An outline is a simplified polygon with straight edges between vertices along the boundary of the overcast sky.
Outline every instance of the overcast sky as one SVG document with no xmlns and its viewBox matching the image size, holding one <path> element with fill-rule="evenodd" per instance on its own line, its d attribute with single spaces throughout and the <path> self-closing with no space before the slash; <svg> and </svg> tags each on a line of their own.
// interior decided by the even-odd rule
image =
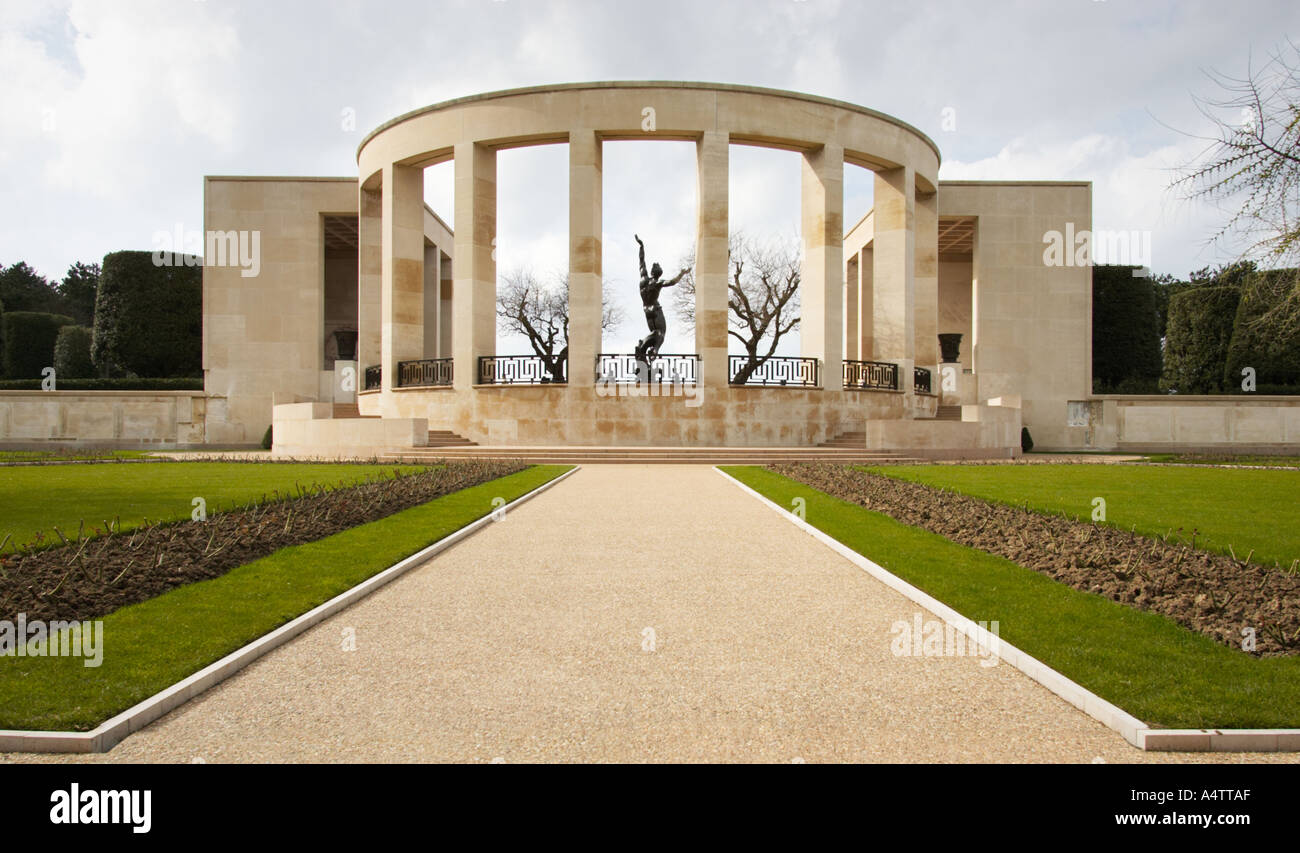
<svg viewBox="0 0 1300 853">
<path fill-rule="evenodd" d="M 403 111 L 450 98 L 504 88 L 586 80 L 681 79 L 770 86 L 846 100 L 890 113 L 928 133 L 943 151 L 941 178 L 1093 180 L 1095 229 L 1152 231 L 1152 269 L 1179 275 L 1221 259 L 1203 244 L 1220 214 L 1181 202 L 1166 191 L 1170 167 L 1197 151 L 1199 144 L 1171 129 L 1205 130 L 1191 94 L 1212 95 L 1205 68 L 1239 75 L 1290 36 L 1300 36 L 1300 4 L 1287 0 L 1236 3 L 1138 0 L 1057 0 L 1053 2 L 838 2 L 834 0 L 669 0 L 662 2 L 519 0 L 304 2 L 285 0 L 4 0 L 0 5 L 0 264 L 25 260 L 47 277 L 59 278 L 73 261 L 94 261 L 110 250 L 151 247 L 155 231 L 202 230 L 202 177 L 207 174 L 356 175 L 355 147 L 368 130 Z M 671 271 L 694 240 L 694 154 L 688 143 L 607 143 L 605 155 L 605 271 L 629 309 L 627 322 L 605 342 L 605 350 L 629 351 L 644 329 L 635 306 L 636 230 L 655 258 Z M 503 152 L 500 158 L 499 268 L 563 269 L 567 250 L 567 159 L 561 146 Z M 732 147 L 732 225 L 760 237 L 797 234 L 799 165 L 796 154 Z M 852 224 L 871 206 L 868 173 L 847 169 L 845 219 Z M 450 222 L 450 166 L 427 171 L 426 201 Z M 691 351 L 673 316 L 666 351 Z"/>
</svg>

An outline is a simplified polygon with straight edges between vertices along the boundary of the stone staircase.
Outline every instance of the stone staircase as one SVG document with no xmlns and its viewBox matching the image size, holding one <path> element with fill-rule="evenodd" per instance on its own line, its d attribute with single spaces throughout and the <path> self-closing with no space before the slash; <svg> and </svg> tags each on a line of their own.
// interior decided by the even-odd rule
<svg viewBox="0 0 1300 853">
<path fill-rule="evenodd" d="M 833 438 L 821 443 L 818 447 L 829 448 L 846 448 L 863 449 L 866 443 L 865 436 L 865 431 L 847 431 L 837 435 Z"/>
<path fill-rule="evenodd" d="M 466 447 L 474 447 L 478 444 L 449 430 L 429 430 L 429 436 L 428 447 L 433 448 Z"/>
<path fill-rule="evenodd" d="M 811 447 L 635 447 L 558 446 L 498 447 L 463 444 L 393 451 L 380 455 L 384 461 L 425 462 L 438 459 L 485 458 L 503 458 L 516 459 L 533 464 L 709 464 L 759 465 L 800 462 L 831 462 L 845 464 L 874 464 L 922 461 L 896 452 L 867 450 L 863 445 Z"/>
<path fill-rule="evenodd" d="M 918 418 L 918 420 L 943 421 L 953 421 L 960 422 L 962 419 L 962 413 L 961 406 L 957 405 L 945 406 L 939 405 L 934 418 Z"/>
<path fill-rule="evenodd" d="M 378 417 L 376 416 L 362 416 L 359 411 L 357 403 L 349 404 L 333 403 L 332 417 L 335 419 L 352 419 L 364 417 Z"/>
</svg>

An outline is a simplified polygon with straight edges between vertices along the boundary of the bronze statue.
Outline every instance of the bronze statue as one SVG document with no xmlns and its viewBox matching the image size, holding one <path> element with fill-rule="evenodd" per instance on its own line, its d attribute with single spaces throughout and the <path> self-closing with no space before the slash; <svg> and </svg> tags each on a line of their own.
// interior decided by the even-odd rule
<svg viewBox="0 0 1300 853">
<path fill-rule="evenodd" d="M 663 343 L 667 329 L 665 315 L 659 303 L 659 294 L 663 288 L 676 285 L 690 270 L 684 269 L 673 279 L 666 281 L 661 279 L 662 269 L 659 263 L 654 263 L 647 274 L 644 243 L 634 234 L 639 245 L 640 277 L 639 289 L 650 334 L 638 342 L 635 355 L 638 366 L 638 379 L 650 377 L 650 363 L 658 354 L 658 348 Z M 644 364 L 644 373 L 640 370 Z"/>
</svg>

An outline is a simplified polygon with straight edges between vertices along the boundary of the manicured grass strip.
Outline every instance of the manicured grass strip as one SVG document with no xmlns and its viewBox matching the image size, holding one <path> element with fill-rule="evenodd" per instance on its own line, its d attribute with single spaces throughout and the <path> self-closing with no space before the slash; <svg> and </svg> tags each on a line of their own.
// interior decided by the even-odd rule
<svg viewBox="0 0 1300 853">
<path fill-rule="evenodd" d="M 371 465 L 312 463 L 162 462 L 145 464 L 104 464 L 14 467 L 0 468 L 0 541 L 8 534 L 12 537 L 3 550 L 12 551 L 16 544 L 31 542 L 38 534 L 57 541 L 55 527 L 74 539 L 81 520 L 85 519 L 87 532 L 119 518 L 123 530 L 139 525 L 144 519 L 169 521 L 190 518 L 195 496 L 204 498 L 208 514 L 259 499 L 276 491 L 292 493 L 297 485 L 319 484 L 332 487 L 341 482 L 353 483 L 381 475 L 392 476 L 395 467 L 406 473 L 421 470 L 423 466 Z"/>
<path fill-rule="evenodd" d="M 792 507 L 795 498 L 805 499 L 806 521 L 973 620 L 998 620 L 1001 638 L 1153 726 L 1180 728 L 1290 728 L 1300 726 L 1300 658 L 1257 659 L 1187 630 L 1164 617 L 1135 610 L 1093 594 L 1080 592 L 1007 560 L 956 543 L 831 496 L 759 467 L 729 466 L 722 470 L 784 507 Z"/>
<path fill-rule="evenodd" d="M 1227 554 L 1230 546 L 1242 560 L 1254 549 L 1253 562 L 1289 567 L 1300 555 L 1300 526 L 1295 523 L 1300 493 L 1300 475 L 1286 470 L 1242 470 L 1078 464 L 1037 464 L 1033 465 L 933 465 L 868 468 L 874 473 L 948 489 L 981 498 L 1037 510 L 1090 520 L 1095 496 L 1105 498 L 1106 523 L 1125 530 L 1133 528 L 1147 536 L 1164 536 L 1172 529 L 1185 542 L 1196 530 L 1195 546 Z"/>
<path fill-rule="evenodd" d="M 147 457 L 148 451 L 115 450 L 99 451 L 89 450 L 71 451 L 36 450 L 38 451 L 0 451 L 0 463 L 43 461 L 48 462 L 98 460 L 138 459 Z"/>
<path fill-rule="evenodd" d="M 0 729 L 87 730 L 178 681 L 492 511 L 494 497 L 510 502 L 569 470 L 573 466 L 553 465 L 536 467 L 442 497 L 377 521 L 304 545 L 287 548 L 214 579 L 180 587 L 148 601 L 123 608 L 103 618 L 105 648 L 101 667 L 87 668 L 79 657 L 0 658 Z"/>
<path fill-rule="evenodd" d="M 1199 465 L 1256 466 L 1286 468 L 1300 468 L 1300 456 L 1248 455 L 1222 455 L 1170 454 L 1154 454 L 1145 457 L 1145 461 L 1158 463 Z"/>
</svg>

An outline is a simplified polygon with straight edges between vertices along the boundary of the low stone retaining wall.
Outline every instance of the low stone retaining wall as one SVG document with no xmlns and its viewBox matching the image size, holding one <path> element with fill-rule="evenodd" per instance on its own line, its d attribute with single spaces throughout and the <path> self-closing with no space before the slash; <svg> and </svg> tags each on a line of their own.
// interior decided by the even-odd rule
<svg viewBox="0 0 1300 853">
<path fill-rule="evenodd" d="M 1078 415 L 1085 415 L 1087 433 L 1086 446 L 1091 449 L 1137 452 L 1216 452 L 1300 453 L 1300 398 L 1281 396 L 1134 396 L 1097 396 L 1084 403 L 1071 404 Z"/>
<path fill-rule="evenodd" d="M 0 447 L 8 449 L 48 449 L 59 446 L 113 449 L 155 448 L 184 449 L 206 447 L 207 424 L 210 419 L 224 420 L 227 405 L 225 397 L 209 397 L 202 391 L 76 391 L 2 390 L 0 394 Z"/>
</svg>

